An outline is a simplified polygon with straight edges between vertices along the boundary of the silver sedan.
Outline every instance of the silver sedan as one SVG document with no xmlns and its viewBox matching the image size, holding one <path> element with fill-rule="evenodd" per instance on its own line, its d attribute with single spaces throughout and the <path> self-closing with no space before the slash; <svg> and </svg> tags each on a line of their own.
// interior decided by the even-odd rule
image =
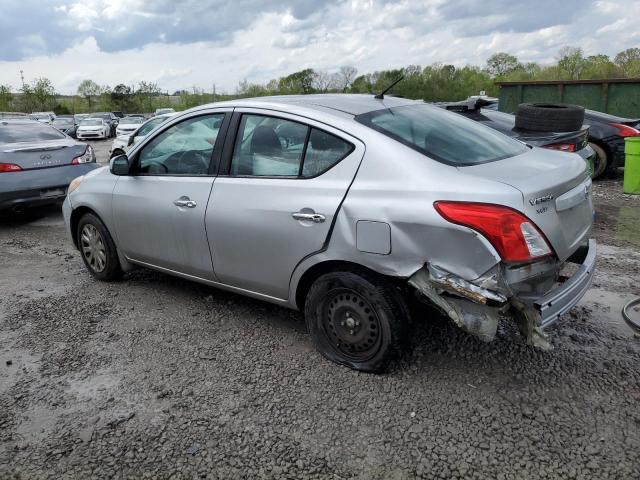
<svg viewBox="0 0 640 480">
<path fill-rule="evenodd" d="M 73 182 L 63 208 L 67 228 L 90 273 L 99 280 L 112 281 L 134 267 L 147 267 L 305 312 L 307 327 L 319 351 L 332 361 L 365 371 L 383 371 L 406 349 L 412 331 L 407 299 L 417 297 L 439 309 L 461 328 L 487 341 L 494 339 L 499 322 L 517 322 L 528 344 L 542 348 L 551 348 L 543 329 L 578 302 L 590 285 L 595 263 L 595 241 L 588 239 L 594 215 L 588 166 L 579 155 L 534 148 L 456 114 L 416 101 L 360 95 L 318 95 L 238 100 L 201 106 L 174 116 L 124 155 L 113 158 L 109 166 L 89 173 Z"/>
</svg>

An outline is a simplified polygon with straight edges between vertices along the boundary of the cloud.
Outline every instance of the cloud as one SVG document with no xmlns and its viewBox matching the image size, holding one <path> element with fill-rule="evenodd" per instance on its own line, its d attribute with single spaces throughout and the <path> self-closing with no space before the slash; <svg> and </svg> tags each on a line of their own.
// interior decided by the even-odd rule
<svg viewBox="0 0 640 480">
<path fill-rule="evenodd" d="M 48 76 L 60 92 L 73 93 L 81 79 L 91 78 L 103 85 L 135 84 L 143 80 L 157 81 L 162 88 L 170 91 L 197 86 L 210 91 L 215 83 L 218 91 L 233 91 L 239 81 L 262 82 L 305 68 L 336 69 L 341 65 L 354 65 L 362 72 L 437 62 L 482 65 L 490 55 L 498 51 L 509 51 L 523 61 L 551 62 L 563 45 L 581 46 L 587 55 L 601 53 L 612 55 L 623 49 L 638 45 L 640 34 L 632 20 L 640 17 L 639 0 L 564 1 L 560 3 L 543 0 L 534 3 L 512 0 L 406 0 L 393 2 L 378 0 L 233 0 L 154 0 L 52 0 L 48 1 L 20 0 L 3 7 L 0 24 L 4 40 L 0 45 L 0 84 L 19 85 L 19 70 L 24 69 L 27 80 L 40 76 Z"/>
</svg>

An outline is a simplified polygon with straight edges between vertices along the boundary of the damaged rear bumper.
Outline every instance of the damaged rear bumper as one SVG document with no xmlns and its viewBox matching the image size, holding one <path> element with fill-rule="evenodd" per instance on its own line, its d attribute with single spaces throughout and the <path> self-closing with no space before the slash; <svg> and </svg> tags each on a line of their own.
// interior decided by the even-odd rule
<svg viewBox="0 0 640 480">
<path fill-rule="evenodd" d="M 576 305 L 590 287 L 595 270 L 596 256 L 596 240 L 590 239 L 587 244 L 581 247 L 567 260 L 566 264 L 576 264 L 577 268 L 569 278 L 560 277 L 553 288 L 543 295 L 537 294 L 514 294 L 498 267 L 472 282 L 463 279 L 434 265 L 428 264 L 413 275 L 409 280 L 409 284 L 426 299 L 446 313 L 458 326 L 486 341 L 492 340 L 495 336 L 499 320 L 503 318 L 517 321 L 529 344 L 543 348 L 550 348 L 542 329 L 554 323 L 563 314 Z"/>
<path fill-rule="evenodd" d="M 541 326 L 546 327 L 556 322 L 560 316 L 576 305 L 590 287 L 595 270 L 596 258 L 596 240 L 590 239 L 587 245 L 579 248 L 567 262 L 579 264 L 578 270 L 571 277 L 567 279 L 558 287 L 547 294 L 543 297 L 533 302 L 534 307 L 539 313 L 541 317 Z"/>
</svg>

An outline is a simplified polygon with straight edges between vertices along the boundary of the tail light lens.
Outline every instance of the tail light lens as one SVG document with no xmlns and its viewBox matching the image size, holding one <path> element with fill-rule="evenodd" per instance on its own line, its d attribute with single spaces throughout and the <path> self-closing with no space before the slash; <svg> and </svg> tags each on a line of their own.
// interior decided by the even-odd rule
<svg viewBox="0 0 640 480">
<path fill-rule="evenodd" d="M 559 144 L 554 144 L 544 145 L 543 148 L 551 149 L 566 152 L 575 152 L 577 149 L 575 144 L 567 144 L 557 143 Z"/>
<path fill-rule="evenodd" d="M 640 136 L 640 131 L 632 127 L 622 124 L 612 123 L 611 126 L 618 130 L 618 135 L 622 137 L 631 137 Z"/>
<path fill-rule="evenodd" d="M 13 172 L 22 171 L 22 169 L 19 165 L 8 163 L 0 163 L 0 173 L 1 173 Z"/>
<path fill-rule="evenodd" d="M 73 158 L 71 164 L 75 165 L 95 162 L 96 158 L 93 149 L 90 145 L 87 145 L 84 153 L 80 156 Z"/>
<path fill-rule="evenodd" d="M 515 210 L 504 206 L 491 204 L 463 202 L 438 201 L 433 204 L 439 214 L 449 222 L 465 226 L 477 231 L 487 238 L 505 262 L 523 262 L 550 255 L 552 251 L 547 241 L 542 233 L 526 216 Z"/>
</svg>

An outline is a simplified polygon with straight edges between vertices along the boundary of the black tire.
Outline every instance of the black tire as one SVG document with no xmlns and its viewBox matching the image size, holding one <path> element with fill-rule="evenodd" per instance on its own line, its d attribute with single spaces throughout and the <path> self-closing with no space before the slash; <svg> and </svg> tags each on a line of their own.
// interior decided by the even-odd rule
<svg viewBox="0 0 640 480">
<path fill-rule="evenodd" d="M 84 264 L 92 275 L 99 280 L 104 281 L 112 281 L 121 278 L 123 272 L 119 260 L 116 247 L 111 236 L 106 227 L 98 217 L 91 213 L 87 213 L 80 218 L 76 233 L 77 242 Z M 94 248 L 94 253 L 100 248 L 100 244 L 103 248 L 104 254 L 104 259 L 99 255 L 89 255 L 88 248 Z M 93 230 L 98 236 L 96 240 L 92 241 L 90 236 L 83 236 Z"/>
<path fill-rule="evenodd" d="M 599 145 L 590 142 L 589 144 L 593 149 L 596 155 L 594 162 L 594 171 L 592 177 L 594 179 L 598 178 L 604 174 L 607 169 L 608 165 L 608 157 L 606 151 Z"/>
<path fill-rule="evenodd" d="M 516 128 L 533 131 L 558 132 L 569 132 L 581 130 L 584 120 L 584 108 L 576 105 L 545 103 L 523 103 L 518 106 L 515 121 Z"/>
<path fill-rule="evenodd" d="M 394 285 L 384 278 L 366 272 L 338 271 L 322 275 L 312 285 L 305 300 L 305 317 L 307 328 L 318 351 L 329 360 L 356 370 L 377 373 L 387 370 L 393 361 L 399 358 L 408 347 L 411 328 L 409 312 L 402 295 Z"/>
<path fill-rule="evenodd" d="M 120 149 L 115 149 L 111 154 L 110 158 L 115 158 L 113 157 L 119 156 L 125 154 L 125 152 L 124 151 Z"/>
</svg>

